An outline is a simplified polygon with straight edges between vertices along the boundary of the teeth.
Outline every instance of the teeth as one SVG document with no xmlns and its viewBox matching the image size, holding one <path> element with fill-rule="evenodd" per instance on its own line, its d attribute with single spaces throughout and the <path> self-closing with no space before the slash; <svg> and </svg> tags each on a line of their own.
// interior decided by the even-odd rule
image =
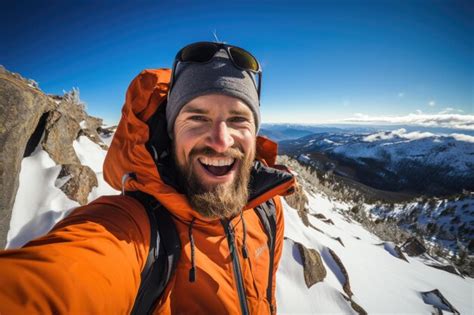
<svg viewBox="0 0 474 315">
<path fill-rule="evenodd" d="M 233 158 L 214 158 L 202 157 L 198 160 L 203 164 L 211 166 L 229 166 L 233 163 L 235 159 Z"/>
</svg>

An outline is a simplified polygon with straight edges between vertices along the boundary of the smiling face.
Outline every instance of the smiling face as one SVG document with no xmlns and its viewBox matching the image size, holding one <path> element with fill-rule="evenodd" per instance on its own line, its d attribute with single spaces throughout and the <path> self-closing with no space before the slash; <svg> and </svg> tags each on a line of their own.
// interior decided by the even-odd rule
<svg viewBox="0 0 474 315">
<path fill-rule="evenodd" d="M 250 171 L 255 155 L 255 126 L 253 114 L 247 105 L 237 98 L 216 94 L 210 94 L 195 98 L 186 104 L 181 110 L 176 119 L 174 127 L 173 140 L 174 157 L 180 174 L 179 178 L 193 208 L 206 217 L 230 217 L 236 214 L 245 206 L 248 196 L 248 184 L 250 176 Z"/>
</svg>

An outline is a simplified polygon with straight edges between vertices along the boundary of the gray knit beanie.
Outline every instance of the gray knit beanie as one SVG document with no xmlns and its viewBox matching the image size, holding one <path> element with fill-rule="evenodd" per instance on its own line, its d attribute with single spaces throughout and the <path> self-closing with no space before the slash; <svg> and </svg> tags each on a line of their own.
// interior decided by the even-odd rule
<svg viewBox="0 0 474 315">
<path fill-rule="evenodd" d="M 175 82 L 169 95 L 166 110 L 167 127 L 170 138 L 173 138 L 174 123 L 180 111 L 188 102 L 197 97 L 209 94 L 222 94 L 239 98 L 247 104 L 253 113 L 256 127 L 256 133 L 258 133 L 260 122 L 260 115 L 259 102 L 256 83 L 254 77 L 247 71 L 241 70 L 234 66 L 232 61 L 224 50 L 220 50 L 215 55 L 213 59 L 207 63 L 182 63 L 175 76 Z"/>
</svg>

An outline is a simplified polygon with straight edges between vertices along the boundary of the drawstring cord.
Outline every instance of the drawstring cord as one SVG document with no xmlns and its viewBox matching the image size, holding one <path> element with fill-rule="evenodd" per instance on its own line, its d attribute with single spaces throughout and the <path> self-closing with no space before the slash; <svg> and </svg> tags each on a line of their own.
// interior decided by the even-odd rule
<svg viewBox="0 0 474 315">
<path fill-rule="evenodd" d="M 192 267 L 190 268 L 189 275 L 189 281 L 191 282 L 195 282 L 196 278 L 195 258 L 195 247 L 194 240 L 192 232 L 192 228 L 196 218 L 194 217 L 191 222 L 188 229 L 188 234 L 191 246 L 191 263 Z"/>
<path fill-rule="evenodd" d="M 245 260 L 246 259 L 248 258 L 248 254 L 246 244 L 246 227 L 245 220 L 243 216 L 243 211 L 241 211 L 240 215 L 242 223 L 243 229 L 243 241 L 242 254 Z"/>
</svg>

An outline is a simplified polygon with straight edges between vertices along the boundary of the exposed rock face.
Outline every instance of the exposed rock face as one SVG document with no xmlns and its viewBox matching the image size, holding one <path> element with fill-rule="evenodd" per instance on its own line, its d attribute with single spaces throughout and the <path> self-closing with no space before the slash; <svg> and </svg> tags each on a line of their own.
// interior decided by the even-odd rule
<svg viewBox="0 0 474 315">
<path fill-rule="evenodd" d="M 294 193 L 290 195 L 284 197 L 287 203 L 293 208 L 299 211 L 303 211 L 307 209 L 308 199 L 303 189 L 300 185 L 296 185 Z"/>
<path fill-rule="evenodd" d="M 426 247 L 417 238 L 413 237 L 411 237 L 402 245 L 402 249 L 406 252 L 408 256 L 412 257 L 413 256 L 418 256 L 426 252 Z"/>
<path fill-rule="evenodd" d="M 98 182 L 95 174 L 91 168 L 87 166 L 78 164 L 67 164 L 62 166 L 62 168 L 57 180 L 60 185 L 59 189 L 60 188 L 70 199 L 78 201 L 81 205 L 85 205 L 88 201 L 87 198 L 93 187 L 98 187 Z"/>
<path fill-rule="evenodd" d="M 295 243 L 296 247 L 297 246 L 303 261 L 304 273 L 305 282 L 308 288 L 317 283 L 318 282 L 323 281 L 327 274 L 327 272 L 322 261 L 321 257 L 318 252 L 314 249 L 308 249 L 303 245 L 299 243 Z"/>
<path fill-rule="evenodd" d="M 82 128 L 80 131 L 80 135 L 84 135 L 86 136 L 92 141 L 99 145 L 104 149 L 107 150 L 108 146 L 102 142 L 102 141 L 99 135 L 98 131 L 103 129 L 101 127 L 103 123 L 103 120 L 99 118 L 88 116 L 81 123 L 83 124 Z"/>
<path fill-rule="evenodd" d="M 0 175 L 1 179 L 0 188 L 0 248 L 5 247 L 7 232 L 8 232 L 12 209 L 19 183 L 19 173 L 22 159 L 24 155 L 26 146 L 40 119 L 44 113 L 54 108 L 55 104 L 52 100 L 28 82 L 17 74 L 13 74 L 0 67 L 0 145 L 1 149 L 0 158 Z"/>
<path fill-rule="evenodd" d="M 0 66 L 0 145 L 1 149 L 0 162 L 0 248 L 4 248 L 11 217 L 12 210 L 19 183 L 19 175 L 22 159 L 34 152 L 35 148 L 39 145 L 44 149 L 57 164 L 64 164 L 63 175 L 67 174 L 72 178 L 61 187 L 68 197 L 82 204 L 87 203 L 87 196 L 92 188 L 97 185 L 97 179 L 94 172 L 89 168 L 81 165 L 72 145 L 74 140 L 81 134 L 85 134 L 96 143 L 102 143 L 97 131 L 102 123 L 101 119 L 88 116 L 84 109 L 84 105 L 79 101 L 79 93 L 76 89 L 62 96 L 45 95 L 34 81 L 25 79 L 18 74 L 12 73 Z M 81 131 L 81 121 L 84 126 Z M 105 144 L 100 145 L 106 149 Z"/>
<path fill-rule="evenodd" d="M 350 298 L 345 295 L 341 293 L 345 300 L 349 301 L 351 306 L 356 313 L 360 315 L 364 315 L 368 314 L 360 305 Z"/>
<path fill-rule="evenodd" d="M 42 145 L 45 151 L 47 151 L 52 159 L 58 164 L 79 164 L 80 162 L 71 144 L 77 137 L 80 127 L 78 122 L 72 118 L 65 115 L 59 111 L 54 111 L 49 114 L 45 130 L 44 140 L 42 141 Z"/>
<path fill-rule="evenodd" d="M 443 315 L 443 311 L 446 311 L 455 314 L 461 314 L 457 310 L 441 293 L 438 289 L 431 290 L 433 291 L 420 292 L 423 300 L 426 304 L 432 305 L 437 312 L 438 313 Z"/>
<path fill-rule="evenodd" d="M 336 263 L 345 279 L 342 282 L 344 292 L 351 298 L 353 294 L 351 290 L 351 289 L 348 272 L 347 271 L 341 260 L 334 251 L 329 248 L 328 247 L 328 251 L 335 263 Z"/>
</svg>

